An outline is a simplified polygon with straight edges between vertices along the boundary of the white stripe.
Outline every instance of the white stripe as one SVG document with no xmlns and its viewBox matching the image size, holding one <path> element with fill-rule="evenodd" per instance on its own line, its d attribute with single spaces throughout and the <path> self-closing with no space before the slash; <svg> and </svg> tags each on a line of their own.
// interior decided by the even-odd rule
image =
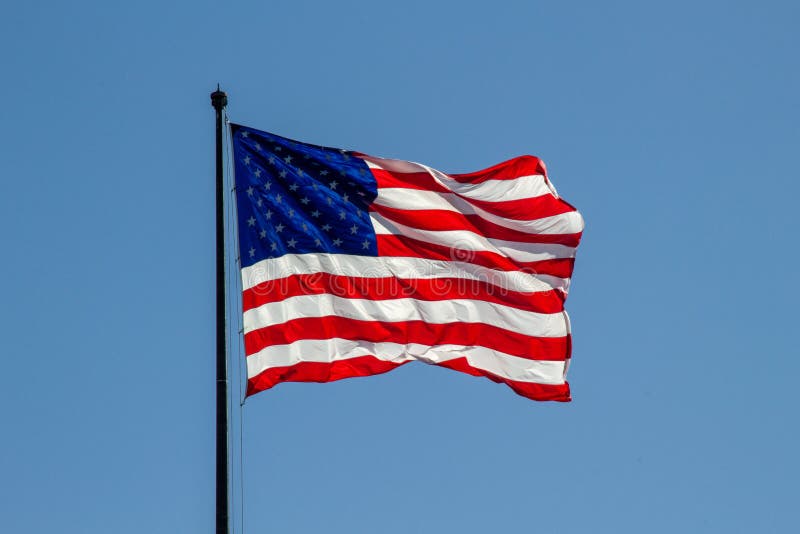
<svg viewBox="0 0 800 534">
<path fill-rule="evenodd" d="M 381 360 L 396 363 L 418 360 L 426 363 L 435 364 L 465 356 L 471 366 L 487 371 L 502 378 L 523 382 L 547 384 L 564 384 L 565 361 L 546 361 L 525 359 L 481 347 L 466 347 L 454 345 L 441 345 L 431 346 L 416 344 L 402 344 L 383 342 L 376 343 L 333 338 L 324 340 L 300 340 L 287 345 L 273 345 L 247 357 L 247 370 L 248 378 L 252 378 L 269 368 L 290 366 L 302 362 L 314 362 L 327 363 L 371 355 Z"/>
<path fill-rule="evenodd" d="M 462 183 L 453 179 L 445 173 L 421 164 L 410 162 L 371 157 L 362 157 L 369 167 L 375 169 L 381 169 L 396 173 L 426 173 L 442 186 L 456 194 L 472 199 L 493 202 L 524 199 L 546 195 L 552 195 L 554 191 L 543 175 L 528 175 L 504 179 L 490 179 L 477 183 Z"/>
<path fill-rule="evenodd" d="M 454 250 L 485 251 L 496 253 L 516 261 L 529 262 L 561 258 L 571 258 L 575 256 L 575 248 L 557 244 L 526 243 L 486 238 L 482 235 L 468 230 L 451 230 L 439 231 L 421 230 L 393 221 L 379 213 L 371 212 L 370 217 L 374 231 L 378 235 L 402 235 L 422 241 L 449 247 Z"/>
<path fill-rule="evenodd" d="M 403 173 L 422 173 L 427 172 L 426 167 L 421 164 L 410 161 L 376 157 L 375 156 L 361 155 L 360 158 L 363 159 L 369 168 L 373 169 L 373 168 L 386 170 L 390 172 Z"/>
<path fill-rule="evenodd" d="M 242 269 L 242 289 L 247 290 L 261 283 L 294 275 L 328 273 L 345 276 L 368 278 L 378 278 L 391 277 L 405 279 L 457 278 L 480 281 L 494 285 L 501 289 L 530 293 L 548 291 L 563 284 L 564 280 L 539 275 L 538 278 L 530 274 L 517 271 L 500 271 L 464 262 L 434 260 L 406 257 L 372 257 L 341 254 L 289 254 L 276 258 L 269 258 Z"/>
<path fill-rule="evenodd" d="M 509 219 L 495 215 L 473 205 L 466 200 L 454 194 L 402 188 L 379 188 L 377 197 L 374 202 L 379 205 L 397 209 L 412 211 L 417 210 L 444 210 L 469 215 L 477 215 L 488 221 L 504 227 L 532 234 L 573 234 L 581 232 L 584 226 L 583 219 L 577 211 L 568 212 L 553 216 L 530 220 Z"/>
<path fill-rule="evenodd" d="M 529 175 L 508 179 L 491 179 L 475 184 L 458 182 L 443 173 L 428 167 L 428 172 L 442 185 L 460 196 L 482 201 L 495 202 L 533 198 L 553 194 L 553 190 L 549 187 L 548 183 L 543 175 Z"/>
<path fill-rule="evenodd" d="M 281 324 L 295 319 L 337 316 L 355 320 L 389 322 L 421 321 L 432 324 L 463 323 L 481 323 L 536 337 L 563 337 L 567 335 L 567 325 L 563 314 L 559 312 L 549 314 L 526 311 L 491 302 L 468 299 L 452 299 L 433 302 L 408 298 L 377 300 L 346 298 L 326 293 L 322 294 L 293 296 L 277 302 L 270 302 L 244 312 L 243 327 L 245 334 L 261 328 Z"/>
</svg>

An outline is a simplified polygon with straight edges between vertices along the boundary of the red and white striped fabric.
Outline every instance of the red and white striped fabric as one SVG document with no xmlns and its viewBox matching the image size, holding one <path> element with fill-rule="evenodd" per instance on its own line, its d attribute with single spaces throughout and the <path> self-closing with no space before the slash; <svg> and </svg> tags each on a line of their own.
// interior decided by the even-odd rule
<svg viewBox="0 0 800 534">
<path fill-rule="evenodd" d="M 245 348 L 247 356 L 248 396 L 285 381 L 323 382 L 382 373 L 415 360 L 505 383 L 520 395 L 537 400 L 570 401 L 570 392 L 566 377 L 571 351 L 570 325 L 564 306 L 583 225 L 582 217 L 572 206 L 560 198 L 547 177 L 544 163 L 532 156 L 519 157 L 473 174 L 447 175 L 421 164 L 348 153 L 351 158 L 364 160 L 377 185 L 377 196 L 369 205 L 368 217 L 377 241 L 377 256 L 329 253 L 286 254 L 265 259 L 242 268 Z"/>
</svg>

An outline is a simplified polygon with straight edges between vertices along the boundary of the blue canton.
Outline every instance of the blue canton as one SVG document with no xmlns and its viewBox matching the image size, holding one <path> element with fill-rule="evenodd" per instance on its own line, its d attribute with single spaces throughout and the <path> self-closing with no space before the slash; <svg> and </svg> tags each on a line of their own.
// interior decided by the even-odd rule
<svg viewBox="0 0 800 534">
<path fill-rule="evenodd" d="M 367 208 L 377 195 L 377 185 L 365 162 L 346 151 L 298 142 L 272 134 L 231 123 L 238 218 L 241 265 L 246 267 L 264 259 L 279 257 L 286 254 L 329 253 L 377 256 L 377 243 Z"/>
</svg>

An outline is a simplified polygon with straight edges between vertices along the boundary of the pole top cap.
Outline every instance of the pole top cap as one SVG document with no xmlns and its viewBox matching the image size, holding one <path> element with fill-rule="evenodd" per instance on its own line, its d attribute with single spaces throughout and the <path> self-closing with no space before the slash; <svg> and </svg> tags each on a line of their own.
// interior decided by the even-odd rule
<svg viewBox="0 0 800 534">
<path fill-rule="evenodd" d="M 227 94 L 220 90 L 219 83 L 216 90 L 210 94 L 212 105 L 216 110 L 220 110 L 227 106 Z"/>
</svg>

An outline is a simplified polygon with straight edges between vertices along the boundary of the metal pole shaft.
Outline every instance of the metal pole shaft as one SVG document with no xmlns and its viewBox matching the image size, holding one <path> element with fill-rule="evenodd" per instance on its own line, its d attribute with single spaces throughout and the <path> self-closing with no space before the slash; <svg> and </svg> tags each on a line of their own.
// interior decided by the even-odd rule
<svg viewBox="0 0 800 534">
<path fill-rule="evenodd" d="M 216 534 L 229 534 L 229 505 L 228 496 L 229 492 L 228 463 L 228 376 L 227 378 L 225 283 L 224 257 L 225 253 L 223 186 L 223 127 L 223 111 L 227 104 L 227 95 L 218 88 L 211 95 L 212 105 L 216 112 L 216 276 L 216 309 L 217 313 L 216 330 L 217 352 L 216 407 Z"/>
</svg>

